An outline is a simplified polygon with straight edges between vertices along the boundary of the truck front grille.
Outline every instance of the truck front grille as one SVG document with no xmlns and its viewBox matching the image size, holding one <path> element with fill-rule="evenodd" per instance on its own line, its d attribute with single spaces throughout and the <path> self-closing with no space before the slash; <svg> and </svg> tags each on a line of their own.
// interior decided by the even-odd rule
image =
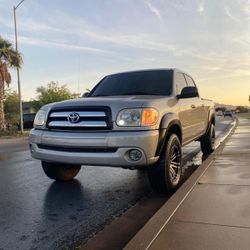
<svg viewBox="0 0 250 250">
<path fill-rule="evenodd" d="M 69 108 L 55 108 L 50 111 L 47 123 L 47 127 L 50 129 L 61 130 L 108 130 L 112 128 L 111 117 L 111 113 L 108 107 L 95 108 L 87 107 L 73 107 Z"/>
</svg>

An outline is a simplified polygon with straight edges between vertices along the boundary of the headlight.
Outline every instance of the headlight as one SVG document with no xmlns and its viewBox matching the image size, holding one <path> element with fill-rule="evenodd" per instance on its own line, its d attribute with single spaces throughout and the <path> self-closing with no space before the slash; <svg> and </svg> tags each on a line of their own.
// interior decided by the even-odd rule
<svg viewBox="0 0 250 250">
<path fill-rule="evenodd" d="M 118 126 L 131 127 L 150 126 L 154 125 L 157 123 L 158 119 L 158 111 L 152 108 L 147 108 L 143 109 L 138 108 L 134 109 L 125 109 L 119 112 L 116 122 Z"/>
<path fill-rule="evenodd" d="M 136 126 L 136 127 L 141 125 L 141 109 L 125 109 L 121 111 L 120 111 L 117 118 L 117 125 L 120 126 Z"/>
<path fill-rule="evenodd" d="M 36 115 L 34 121 L 34 127 L 37 126 L 43 126 L 45 124 L 46 118 L 46 111 L 42 110 L 39 110 Z"/>
</svg>

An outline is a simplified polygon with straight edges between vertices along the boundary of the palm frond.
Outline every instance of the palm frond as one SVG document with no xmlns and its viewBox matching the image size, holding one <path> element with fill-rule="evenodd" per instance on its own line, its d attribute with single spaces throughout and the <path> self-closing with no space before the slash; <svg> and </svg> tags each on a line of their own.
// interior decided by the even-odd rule
<svg viewBox="0 0 250 250">
<path fill-rule="evenodd" d="M 9 67 L 16 67 L 20 68 L 23 62 L 21 54 L 16 52 L 16 51 L 13 47 L 13 46 L 10 41 L 3 39 L 0 35 L 0 59 L 6 63 Z"/>
</svg>

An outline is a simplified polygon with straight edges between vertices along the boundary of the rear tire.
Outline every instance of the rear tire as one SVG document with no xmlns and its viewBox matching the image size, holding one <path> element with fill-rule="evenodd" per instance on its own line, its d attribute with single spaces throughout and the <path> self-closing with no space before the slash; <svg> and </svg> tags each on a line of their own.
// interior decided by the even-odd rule
<svg viewBox="0 0 250 250">
<path fill-rule="evenodd" d="M 149 180 L 153 189 L 158 193 L 165 193 L 163 194 L 174 192 L 179 186 L 182 180 L 183 171 L 182 156 L 181 144 L 179 139 L 176 134 L 172 134 L 167 137 L 166 145 L 158 163 L 148 169 L 148 174 Z"/>
<path fill-rule="evenodd" d="M 201 149 L 204 155 L 207 155 L 212 153 L 215 149 L 215 128 L 214 124 L 211 124 L 209 129 L 206 135 L 202 137 L 200 141 Z"/>
<path fill-rule="evenodd" d="M 54 163 L 46 162 L 42 161 L 42 167 L 45 174 L 50 178 L 54 180 L 61 181 L 69 181 L 71 180 L 77 175 L 81 168 L 81 165 L 72 165 L 68 164 Z"/>
</svg>

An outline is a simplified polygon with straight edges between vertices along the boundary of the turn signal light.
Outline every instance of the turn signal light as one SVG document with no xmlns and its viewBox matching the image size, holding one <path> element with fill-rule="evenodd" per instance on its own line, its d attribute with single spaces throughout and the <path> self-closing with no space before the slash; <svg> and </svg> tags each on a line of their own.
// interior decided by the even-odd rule
<svg viewBox="0 0 250 250">
<path fill-rule="evenodd" d="M 159 117 L 158 111 L 152 108 L 145 108 L 147 109 L 143 109 L 142 116 L 141 125 L 144 126 L 151 126 L 156 124 L 158 120 L 158 115 Z"/>
</svg>

